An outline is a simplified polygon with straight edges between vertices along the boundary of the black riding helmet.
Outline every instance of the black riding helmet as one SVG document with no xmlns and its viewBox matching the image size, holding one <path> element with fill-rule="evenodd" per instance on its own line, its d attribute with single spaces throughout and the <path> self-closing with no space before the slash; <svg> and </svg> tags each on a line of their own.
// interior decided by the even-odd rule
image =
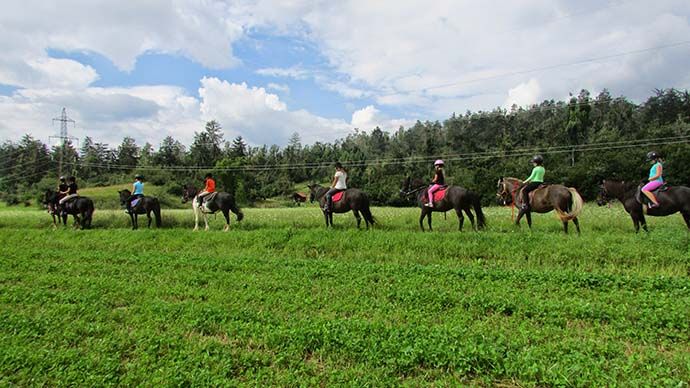
<svg viewBox="0 0 690 388">
<path fill-rule="evenodd" d="M 59 180 L 63 182 L 67 180 L 66 179 L 65 176 L 61 176 L 60 175 Z"/>
<path fill-rule="evenodd" d="M 138 180 L 142 180 L 144 179 L 143 175 L 139 174 L 136 174 L 134 178 Z"/>
<path fill-rule="evenodd" d="M 655 151 L 651 151 L 646 154 L 646 160 L 649 161 L 656 160 L 662 158 L 661 154 Z"/>
<path fill-rule="evenodd" d="M 205 176 L 205 179 L 212 178 L 213 178 L 212 174 L 211 173 L 207 173 Z"/>
<path fill-rule="evenodd" d="M 540 155 L 534 155 L 530 161 L 532 163 L 542 164 L 543 162 L 544 161 L 542 156 Z"/>
</svg>

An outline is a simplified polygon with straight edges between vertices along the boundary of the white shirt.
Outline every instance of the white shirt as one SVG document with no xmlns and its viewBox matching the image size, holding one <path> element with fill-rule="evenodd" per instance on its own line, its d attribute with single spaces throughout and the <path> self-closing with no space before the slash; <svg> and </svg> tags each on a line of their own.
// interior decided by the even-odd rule
<svg viewBox="0 0 690 388">
<path fill-rule="evenodd" d="M 347 188 L 346 185 L 347 175 L 348 174 L 343 171 L 336 171 L 335 176 L 337 179 L 334 189 L 343 190 Z"/>
</svg>

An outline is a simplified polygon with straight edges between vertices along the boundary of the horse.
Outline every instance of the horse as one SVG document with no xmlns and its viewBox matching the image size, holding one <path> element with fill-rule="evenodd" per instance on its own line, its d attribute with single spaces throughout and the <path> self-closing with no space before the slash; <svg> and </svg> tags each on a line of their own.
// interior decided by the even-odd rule
<svg viewBox="0 0 690 388">
<path fill-rule="evenodd" d="M 632 219 L 636 233 L 639 233 L 640 224 L 645 232 L 649 232 L 644 215 L 645 213 L 643 205 L 639 202 L 636 196 L 639 186 L 637 183 L 633 182 L 610 180 L 603 180 L 597 200 L 598 205 L 602 206 L 606 204 L 613 198 L 618 199 L 623 205 L 627 213 L 629 213 Z M 670 186 L 667 190 L 659 192 L 656 196 L 659 202 L 659 206 L 654 208 L 646 208 L 646 214 L 652 216 L 667 216 L 679 212 L 681 213 L 689 230 L 690 230 L 690 188 L 683 186 Z"/>
<path fill-rule="evenodd" d="M 205 226 L 205 230 L 209 230 L 207 215 L 215 213 L 220 210 L 224 216 L 226 221 L 223 231 L 228 231 L 230 225 L 229 210 L 236 214 L 237 223 L 243 220 L 244 215 L 237 205 L 233 195 L 226 192 L 217 192 L 206 195 L 214 197 L 204 201 L 204 205 L 199 206 L 197 194 L 201 191 L 191 185 L 184 185 L 183 190 L 182 203 L 185 203 L 191 199 L 195 217 L 195 224 L 194 231 L 198 230 L 199 213 L 203 215 Z"/>
<path fill-rule="evenodd" d="M 440 200 L 433 203 L 433 207 L 424 206 L 427 202 L 427 190 L 429 185 L 421 179 L 412 180 L 409 176 L 403 182 L 400 192 L 402 196 L 409 197 L 416 194 L 417 203 L 421 208 L 419 223 L 421 230 L 424 231 L 424 219 L 427 218 L 429 231 L 432 231 L 432 212 L 446 212 L 454 209 L 459 221 L 459 232 L 463 227 L 464 221 L 463 210 L 471 222 L 473 230 L 480 230 L 485 228 L 486 224 L 485 217 L 481 208 L 480 199 L 476 193 L 459 186 L 448 186 L 445 190 L 445 196 Z M 473 207 L 477 216 L 477 221 L 476 226 L 474 216 L 471 210 Z"/>
<path fill-rule="evenodd" d="M 78 196 L 71 199 L 59 207 L 59 200 L 58 193 L 49 189 L 44 192 L 44 204 L 46 204 L 53 219 L 53 227 L 57 229 L 57 223 L 61 218 L 64 226 L 66 225 L 67 215 L 72 214 L 75 222 L 73 226 L 83 229 L 87 229 L 91 227 L 94 205 L 92 200 L 87 197 Z M 59 212 L 62 214 L 57 214 Z"/>
<path fill-rule="evenodd" d="M 297 206 L 300 206 L 300 203 L 305 203 L 307 198 L 307 195 L 303 193 L 299 192 L 294 192 L 291 197 L 294 202 Z"/>
<path fill-rule="evenodd" d="M 161 226 L 161 212 L 159 200 L 155 197 L 142 196 L 136 205 L 131 208 L 132 211 L 128 212 L 131 220 L 133 230 L 138 229 L 138 214 L 146 214 L 148 221 L 148 228 L 150 228 L 152 220 L 151 213 L 154 213 L 157 228 Z M 127 201 L 131 195 L 130 191 L 126 189 L 118 192 L 121 205 L 126 206 Z"/>
<path fill-rule="evenodd" d="M 539 213 L 546 213 L 555 210 L 559 218 L 563 224 L 563 229 L 566 234 L 568 233 L 568 221 L 572 221 L 576 228 L 578 235 L 580 232 L 579 221 L 577 217 L 581 212 L 584 205 L 584 201 L 575 188 L 565 186 L 558 184 L 551 184 L 540 187 L 530 193 L 530 208 L 526 209 L 522 208 L 522 180 L 510 177 L 504 177 L 498 180 L 497 187 L 498 188 L 497 195 L 500 202 L 504 205 L 515 205 L 521 207 L 515 222 L 518 226 L 523 215 L 526 217 L 528 225 L 531 229 L 531 211 Z"/>
<path fill-rule="evenodd" d="M 357 222 L 357 228 L 360 229 L 361 220 L 360 211 L 365 221 L 366 228 L 375 224 L 375 220 L 370 210 L 370 202 L 367 194 L 360 190 L 355 188 L 345 189 L 341 200 L 337 201 L 333 201 L 332 207 L 329 211 L 323 210 L 327 200 L 325 195 L 329 188 L 316 184 L 308 185 L 310 192 L 310 202 L 318 201 L 324 215 L 326 223 L 326 227 L 333 226 L 333 213 L 345 213 L 352 210 Z"/>
</svg>

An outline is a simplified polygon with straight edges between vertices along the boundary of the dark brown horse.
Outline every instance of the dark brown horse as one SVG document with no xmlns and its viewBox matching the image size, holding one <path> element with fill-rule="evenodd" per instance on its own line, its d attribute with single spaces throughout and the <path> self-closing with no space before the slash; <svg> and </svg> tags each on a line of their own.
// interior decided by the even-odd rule
<svg viewBox="0 0 690 388">
<path fill-rule="evenodd" d="M 45 191 L 43 203 L 47 205 L 50 212 L 53 218 L 53 227 L 56 228 L 59 221 L 62 220 L 63 225 L 66 225 L 67 215 L 70 214 L 74 216 L 74 227 L 81 227 L 81 229 L 90 229 L 94 211 L 94 205 L 92 200 L 87 197 L 78 196 L 71 199 L 59 206 L 59 194 L 49 189 Z"/>
<path fill-rule="evenodd" d="M 604 205 L 613 198 L 618 199 L 632 218 L 636 233 L 639 232 L 640 224 L 646 233 L 648 230 L 645 218 L 645 208 L 636 198 L 636 194 L 639 186 L 637 182 L 632 182 L 609 180 L 603 180 L 597 201 L 600 206 Z M 667 216 L 679 212 L 683 215 L 684 219 L 689 230 L 690 230 L 690 188 L 683 186 L 670 186 L 668 190 L 657 193 L 657 198 L 659 202 L 659 207 L 646 209 L 646 214 L 652 216 Z"/>
<path fill-rule="evenodd" d="M 518 226 L 523 215 L 526 217 L 528 225 L 531 229 L 531 211 L 539 213 L 546 213 L 555 210 L 559 218 L 563 224 L 563 229 L 566 234 L 568 233 L 568 221 L 572 221 L 576 228 L 578 235 L 580 232 L 579 221 L 577 217 L 581 212 L 585 203 L 575 188 L 569 188 L 559 184 L 551 184 L 538 188 L 530 193 L 530 207 L 526 208 L 522 207 L 523 203 L 521 190 L 523 185 L 520 179 L 509 177 L 499 178 L 497 195 L 503 205 L 514 205 L 521 208 L 515 222 Z"/>
<path fill-rule="evenodd" d="M 363 191 L 354 188 L 346 189 L 341 200 L 334 202 L 330 212 L 323 210 L 326 203 L 326 199 L 325 195 L 328 189 L 317 184 L 313 184 L 308 186 L 310 190 L 310 202 L 318 201 L 324 215 L 327 227 L 333 225 L 333 213 L 345 213 L 352 210 L 357 222 L 357 228 L 360 228 L 361 220 L 360 211 L 366 223 L 366 228 L 375 224 L 375 220 L 370 210 L 370 202 L 368 196 Z"/>
<path fill-rule="evenodd" d="M 421 179 L 413 179 L 408 177 L 403 181 L 400 194 L 409 198 L 415 195 L 418 204 L 421 208 L 419 223 L 421 230 L 424 231 L 423 220 L 427 218 L 428 225 L 430 232 L 432 229 L 432 212 L 446 212 L 454 209 L 459 221 L 459 230 L 462 230 L 464 222 L 463 210 L 469 219 L 474 230 L 483 229 L 486 225 L 486 221 L 482 211 L 479 196 L 475 193 L 459 186 L 451 186 L 447 187 L 445 196 L 442 200 L 435 202 L 433 207 L 425 207 L 427 191 L 429 185 Z M 474 215 L 471 210 L 473 207 L 477 216 L 477 221 L 476 226 Z"/>
<path fill-rule="evenodd" d="M 161 212 L 159 200 L 155 197 L 145 196 L 141 196 L 136 205 L 132 207 L 132 211 L 128 212 L 130 216 L 132 225 L 132 229 L 138 229 L 138 214 L 146 214 L 148 221 L 148 227 L 150 228 L 152 220 L 151 214 L 153 211 L 155 218 L 157 227 L 161 227 Z M 126 207 L 126 201 L 130 198 L 131 194 L 130 190 L 125 189 L 118 192 L 121 205 Z"/>
<path fill-rule="evenodd" d="M 307 195 L 303 193 L 299 192 L 294 192 L 292 195 L 292 199 L 297 206 L 300 206 L 301 203 L 305 203 L 307 198 Z"/>
</svg>

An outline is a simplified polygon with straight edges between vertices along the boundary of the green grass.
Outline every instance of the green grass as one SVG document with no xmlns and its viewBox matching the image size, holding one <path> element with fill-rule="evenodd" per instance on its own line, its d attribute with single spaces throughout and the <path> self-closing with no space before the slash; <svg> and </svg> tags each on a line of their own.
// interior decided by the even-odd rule
<svg viewBox="0 0 690 388">
<path fill-rule="evenodd" d="M 127 216 L 118 211 L 96 211 L 93 230 L 51 229 L 45 212 L 0 208 L 0 385 L 321 385 L 382 386 L 456 385 L 687 386 L 690 373 L 690 239 L 680 216 L 648 219 L 652 233 L 635 235 L 630 220 L 619 206 L 611 209 L 588 206 L 581 218 L 583 236 L 564 236 L 554 215 L 535 215 L 533 230 L 511 226 L 509 209 L 487 208 L 488 231 L 458 231 L 455 215 L 434 215 L 435 233 L 417 232 L 418 209 L 376 208 L 372 210 L 380 225 L 369 231 L 357 231 L 351 215 L 335 216 L 336 229 L 325 230 L 319 209 L 314 207 L 279 209 L 245 209 L 245 220 L 222 233 L 222 216 L 211 220 L 211 232 L 193 232 L 191 210 L 168 210 L 163 213 L 164 229 L 130 231 Z"/>
</svg>

